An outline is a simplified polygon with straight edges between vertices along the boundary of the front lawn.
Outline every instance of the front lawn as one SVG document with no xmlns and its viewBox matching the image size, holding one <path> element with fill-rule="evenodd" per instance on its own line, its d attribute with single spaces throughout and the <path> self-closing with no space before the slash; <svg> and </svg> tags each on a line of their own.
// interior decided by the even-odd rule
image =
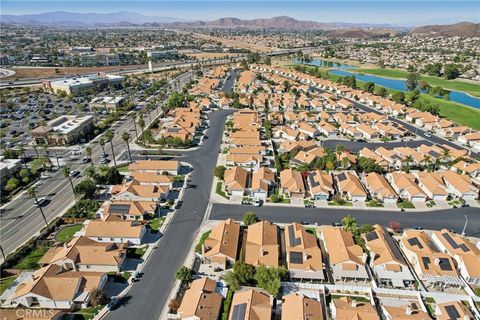
<svg viewBox="0 0 480 320">
<path fill-rule="evenodd" d="M 89 320 L 93 319 L 96 314 L 102 309 L 103 309 L 104 305 L 100 305 L 96 307 L 92 307 L 84 308 L 78 311 L 73 314 L 75 320 Z"/>
<path fill-rule="evenodd" d="M 195 247 L 195 252 L 200 253 L 202 252 L 202 247 L 205 241 L 208 237 L 211 231 L 211 230 L 204 232 L 201 237 L 198 243 Z"/>
<path fill-rule="evenodd" d="M 141 259 L 145 253 L 148 248 L 148 246 L 141 246 L 143 247 L 132 248 L 128 248 L 127 251 L 127 258 L 137 259 Z"/>
<path fill-rule="evenodd" d="M 333 206 L 353 206 L 352 202 L 348 202 L 346 201 L 342 202 L 332 201 L 328 201 L 328 205 Z"/>
<path fill-rule="evenodd" d="M 17 277 L 18 276 L 10 276 L 12 277 L 2 278 L 0 280 L 0 295 L 3 294 L 3 293 L 6 289 L 10 287 Z"/>
<path fill-rule="evenodd" d="M 64 227 L 56 234 L 55 239 L 60 242 L 64 243 L 68 242 L 73 238 L 74 234 L 82 229 L 83 225 L 81 224 L 75 224 L 77 225 L 73 225 Z"/>
<path fill-rule="evenodd" d="M 317 237 L 317 232 L 316 228 L 308 227 L 310 228 L 305 228 L 306 231 L 311 234 L 315 236 L 316 239 Z"/>
<path fill-rule="evenodd" d="M 13 268 L 15 269 L 28 270 L 38 269 L 39 267 L 38 262 L 44 254 L 48 251 L 49 247 L 45 245 L 41 245 L 39 246 L 38 246 L 27 255 L 20 260 L 18 262 Z"/>
<path fill-rule="evenodd" d="M 218 181 L 216 187 L 216 193 L 223 197 L 227 199 L 229 199 L 229 198 L 226 194 L 222 189 L 222 181 Z"/>
<path fill-rule="evenodd" d="M 165 217 L 159 217 L 161 218 L 156 218 L 150 221 L 149 224 L 150 227 L 152 231 L 158 231 L 161 226 L 162 226 L 164 221 L 165 221 Z"/>
<path fill-rule="evenodd" d="M 369 200 L 367 203 L 367 206 L 370 207 L 381 207 L 385 206 L 381 203 L 377 202 L 378 201 L 371 199 L 373 200 Z"/>
<path fill-rule="evenodd" d="M 122 165 L 118 167 L 117 166 L 117 170 L 120 172 L 125 172 L 123 173 L 129 172 L 128 168 L 129 164 L 124 164 L 126 165 Z"/>
<path fill-rule="evenodd" d="M 397 203 L 397 207 L 399 208 L 408 209 L 414 209 L 415 207 L 412 202 L 408 201 L 402 201 L 404 202 Z"/>
</svg>

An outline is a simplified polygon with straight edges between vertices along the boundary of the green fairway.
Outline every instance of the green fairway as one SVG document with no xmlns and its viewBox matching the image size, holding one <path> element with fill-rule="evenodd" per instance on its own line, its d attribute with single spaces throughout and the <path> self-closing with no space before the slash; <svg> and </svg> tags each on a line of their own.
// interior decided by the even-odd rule
<svg viewBox="0 0 480 320">
<path fill-rule="evenodd" d="M 448 80 L 438 77 L 425 75 L 421 75 L 420 79 L 426 82 L 431 86 L 437 86 L 441 87 L 445 89 L 465 92 L 473 96 L 480 97 L 480 85 L 459 80 Z M 407 79 L 408 71 L 396 69 L 383 69 L 379 68 L 377 69 L 353 69 L 353 72 L 362 73 L 385 77 L 392 78 Z"/>
</svg>

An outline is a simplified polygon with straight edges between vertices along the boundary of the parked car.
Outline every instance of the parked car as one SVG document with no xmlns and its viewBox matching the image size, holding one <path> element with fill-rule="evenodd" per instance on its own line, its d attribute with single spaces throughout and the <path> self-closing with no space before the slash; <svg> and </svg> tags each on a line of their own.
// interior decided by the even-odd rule
<svg viewBox="0 0 480 320">
<path fill-rule="evenodd" d="M 262 201 L 260 199 L 256 198 L 253 200 L 253 205 L 257 207 L 260 207 L 262 205 Z"/>
<path fill-rule="evenodd" d="M 90 158 L 86 157 L 85 156 L 82 160 L 83 163 L 88 163 L 92 160 Z"/>
</svg>

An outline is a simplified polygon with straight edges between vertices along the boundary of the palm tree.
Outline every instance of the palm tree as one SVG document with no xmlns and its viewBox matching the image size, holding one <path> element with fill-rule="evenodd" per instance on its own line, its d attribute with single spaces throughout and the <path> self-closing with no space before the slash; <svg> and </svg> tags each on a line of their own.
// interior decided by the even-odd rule
<svg viewBox="0 0 480 320">
<path fill-rule="evenodd" d="M 93 165 L 92 152 L 92 148 L 88 146 L 89 147 L 86 147 L 85 151 L 87 156 L 90 160 L 91 164 L 92 167 Z"/>
<path fill-rule="evenodd" d="M 129 141 L 130 137 L 129 133 L 125 131 L 125 132 L 122 133 L 122 138 L 125 142 L 126 144 L 129 157 L 129 160 L 131 163 L 132 159 L 131 154 L 129 146 Z"/>
<path fill-rule="evenodd" d="M 102 138 L 100 138 L 99 141 L 99 143 L 102 149 L 103 155 L 105 157 L 106 157 L 105 148 L 104 150 L 105 140 Z"/>
<path fill-rule="evenodd" d="M 339 143 L 336 147 L 336 153 L 338 156 L 338 160 L 340 156 L 344 151 L 345 149 L 344 145 L 340 144 Z"/>
<path fill-rule="evenodd" d="M 25 160 L 26 156 L 25 154 L 25 150 L 22 144 L 18 147 L 18 151 L 20 155 L 19 156 L 22 163 L 25 167 L 26 170 L 28 170 L 28 168 L 27 164 Z"/>
<path fill-rule="evenodd" d="M 141 129 L 142 137 L 142 143 L 145 144 L 144 131 L 145 126 L 145 122 L 142 116 L 143 115 L 139 115 L 138 123 Z"/>
<path fill-rule="evenodd" d="M 105 133 L 106 138 L 109 140 L 112 152 L 112 155 L 115 167 L 117 165 L 116 162 L 114 150 L 113 143 L 114 133 L 109 128 Z"/>
<path fill-rule="evenodd" d="M 29 196 L 33 198 L 36 204 L 39 209 L 44 220 L 47 226 L 48 226 L 48 222 L 46 218 L 42 208 L 39 202 L 37 197 L 36 196 L 36 190 L 33 186 L 29 188 L 28 191 L 27 190 Z"/>
<path fill-rule="evenodd" d="M 138 134 L 136 122 L 136 117 L 135 113 L 132 113 L 131 116 L 132 122 L 133 120 L 134 128 L 135 132 L 136 140 L 138 140 Z"/>
<path fill-rule="evenodd" d="M 429 155 L 424 155 L 422 160 L 421 163 L 422 163 L 424 167 L 428 169 L 428 168 L 431 164 L 432 163 L 431 158 Z"/>
<path fill-rule="evenodd" d="M 35 152 L 37 160 L 39 157 L 37 145 L 33 145 L 33 148 Z"/>
<path fill-rule="evenodd" d="M 88 178 L 94 179 L 96 172 L 95 167 L 93 166 L 88 166 L 90 167 L 85 168 L 84 172 L 85 176 L 90 177 Z"/>
<path fill-rule="evenodd" d="M 73 194 L 75 199 L 75 191 L 74 187 L 70 174 L 70 168 L 68 166 L 64 166 L 62 169 L 62 174 L 65 178 L 69 178 L 68 179 L 72 189 Z"/>
</svg>

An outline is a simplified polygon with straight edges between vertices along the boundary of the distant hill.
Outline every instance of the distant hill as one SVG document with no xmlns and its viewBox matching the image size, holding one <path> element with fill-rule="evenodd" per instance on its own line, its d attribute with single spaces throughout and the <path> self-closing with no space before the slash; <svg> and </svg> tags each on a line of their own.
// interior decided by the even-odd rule
<svg viewBox="0 0 480 320">
<path fill-rule="evenodd" d="M 476 37 L 480 37 L 480 23 L 475 24 L 470 22 L 463 22 L 449 25 L 429 25 L 415 28 L 410 31 L 411 34 L 437 35 L 451 37 L 455 36 Z"/>
<path fill-rule="evenodd" d="M 76 26 L 110 25 L 127 24 L 162 23 L 170 23 L 182 20 L 169 17 L 161 17 L 141 15 L 137 13 L 129 12 L 97 13 L 76 13 L 59 11 L 57 12 L 50 12 L 37 14 L 19 15 L 1 15 L 0 18 L 3 23 L 27 25 L 53 25 Z"/>
<path fill-rule="evenodd" d="M 332 27 L 330 24 L 313 21 L 303 20 L 297 20 L 293 18 L 285 16 L 276 17 L 265 19 L 260 19 L 244 20 L 236 18 L 229 17 L 216 20 L 212 21 L 206 23 L 207 26 L 215 27 L 230 28 L 234 27 L 253 28 L 273 28 L 282 29 L 301 30 L 324 29 L 331 29 Z"/>
<path fill-rule="evenodd" d="M 381 28 L 375 29 L 367 28 L 369 29 L 353 28 L 349 29 L 336 30 L 328 34 L 330 37 L 341 38 L 369 38 L 388 35 L 389 36 L 395 36 L 399 33 L 397 31 L 391 28 Z"/>
</svg>

